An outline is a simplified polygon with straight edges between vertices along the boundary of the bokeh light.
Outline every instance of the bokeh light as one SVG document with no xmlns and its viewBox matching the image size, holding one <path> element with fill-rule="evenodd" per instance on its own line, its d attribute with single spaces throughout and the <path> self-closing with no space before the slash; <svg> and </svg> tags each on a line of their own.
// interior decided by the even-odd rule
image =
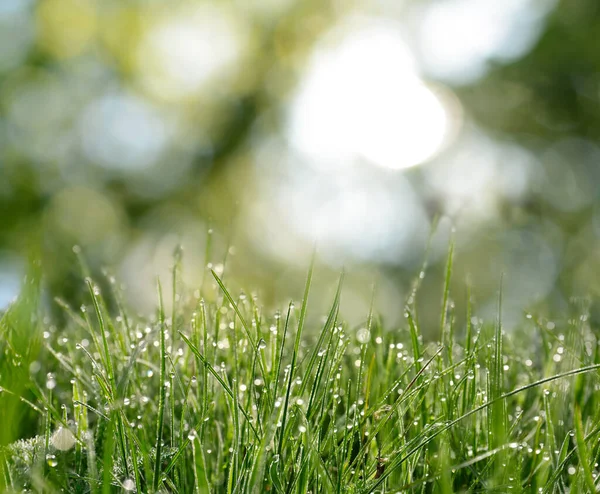
<svg viewBox="0 0 600 494">
<path fill-rule="evenodd" d="M 0 259 L 0 311 L 4 310 L 18 295 L 21 287 L 22 279 L 24 275 L 24 262 L 16 254 L 12 253 L 2 252 Z"/>
<path fill-rule="evenodd" d="M 154 165 L 168 144 L 169 136 L 168 124 L 159 111 L 140 98 L 133 95 L 118 93 L 110 93 L 102 96 L 88 105 L 82 113 L 80 125 L 83 150 L 91 161 L 112 170 L 136 171 L 143 170 Z"/>
<path fill-rule="evenodd" d="M 37 7 L 37 17 L 39 34 L 38 43 L 41 49 L 58 58 L 67 58 L 79 55 L 93 42 L 97 32 L 97 12 L 94 0 L 42 0 Z"/>
<path fill-rule="evenodd" d="M 540 176 L 541 168 L 538 159 L 530 152 L 515 144 L 498 142 L 483 133 L 477 128 L 469 127 L 442 158 L 425 170 L 426 183 L 430 193 L 441 201 L 444 212 L 467 222 L 487 220 L 496 215 L 502 200 L 517 203 L 526 196 L 535 178 Z"/>
<path fill-rule="evenodd" d="M 122 213 L 106 195 L 98 191 L 82 187 L 70 187 L 62 190 L 55 195 L 48 209 L 46 220 L 48 228 L 57 230 L 67 237 L 72 245 L 78 244 L 84 247 L 92 246 L 98 243 L 117 240 L 124 221 Z"/>
<path fill-rule="evenodd" d="M 255 204 L 249 224 L 255 229 L 258 221 L 269 211 L 269 219 L 256 231 L 261 247 L 289 260 L 298 257 L 300 241 L 309 250 L 313 244 L 329 262 L 338 266 L 349 259 L 387 262 L 397 264 L 415 260 L 414 252 L 424 246 L 429 230 L 429 221 L 419 197 L 408 180 L 400 174 L 384 169 L 374 168 L 368 163 L 358 163 L 338 170 L 313 168 L 282 144 L 272 144 L 257 154 L 257 173 L 260 177 L 261 199 Z"/>
<path fill-rule="evenodd" d="M 7 70 L 20 65 L 30 49 L 35 40 L 35 29 L 34 24 L 29 14 L 32 2 L 25 0 L 4 0 L 0 6 L 0 72 Z"/>
<path fill-rule="evenodd" d="M 480 292 L 479 308 L 493 312 L 503 266 L 505 276 L 507 321 L 517 321 L 527 304 L 563 307 L 569 291 L 599 293 L 600 197 L 600 113 L 598 85 L 597 1 L 566 2 L 527 0 L 411 0 L 356 3 L 279 0 L 219 2 L 211 0 L 132 2 L 88 0 L 0 0 L 0 211 L 0 294 L 11 299 L 24 262 L 38 243 L 45 263 L 46 289 L 65 298 L 77 298 L 69 282 L 76 276 L 76 264 L 67 254 L 75 243 L 81 246 L 96 274 L 111 266 L 134 291 L 130 303 L 143 312 L 156 304 L 153 274 L 168 275 L 175 243 L 184 242 L 190 285 L 206 278 L 209 265 L 222 267 L 229 283 L 261 289 L 269 301 L 301 291 L 306 265 L 315 246 L 324 284 L 333 283 L 342 264 L 348 274 L 349 303 L 343 307 L 359 322 L 359 312 L 369 304 L 372 283 L 379 283 L 389 295 L 378 295 L 379 309 L 392 319 L 402 318 L 400 301 L 420 266 L 431 231 L 430 273 L 423 286 L 423 298 L 431 307 L 439 304 L 439 282 L 451 231 L 456 241 L 455 289 L 461 294 L 468 275 Z M 434 312 L 421 317 L 435 329 L 439 319 Z M 328 288 L 316 287 L 326 299 Z"/>
<path fill-rule="evenodd" d="M 598 195 L 598 184 L 600 180 L 600 147 L 595 143 L 582 139 L 569 138 L 561 140 L 553 145 L 542 155 L 545 165 L 545 174 L 540 189 L 543 197 L 552 207 L 565 212 L 574 212 L 590 206 Z"/>
<path fill-rule="evenodd" d="M 191 3 L 178 6 L 171 12 L 162 12 L 150 26 L 143 37 L 137 53 L 137 61 L 141 85 L 154 96 L 175 101 L 210 90 L 219 92 L 223 89 L 222 85 L 231 81 L 235 70 L 239 69 L 244 54 L 249 48 L 250 37 L 243 23 L 236 17 L 235 12 L 219 3 Z"/>
<path fill-rule="evenodd" d="M 449 122 L 443 102 L 418 76 L 413 58 L 401 35 L 401 27 L 388 21 L 353 19 L 327 35 L 316 48 L 292 105 L 288 132 L 291 143 L 300 151 L 306 154 L 320 166 L 339 167 L 358 159 L 365 159 L 377 165 L 394 169 L 406 168 L 426 161 L 439 149 L 448 130 Z"/>
<path fill-rule="evenodd" d="M 421 56 L 422 64 L 429 75 L 448 82 L 462 84 L 471 83 L 484 75 L 495 61 L 508 61 L 521 57 L 530 50 L 541 34 L 544 18 L 552 9 L 556 2 L 552 0 L 545 1 L 531 0 L 504 0 L 500 2 L 493 0 L 438 0 L 424 2 L 415 7 L 419 11 L 415 28 L 417 46 Z"/>
</svg>

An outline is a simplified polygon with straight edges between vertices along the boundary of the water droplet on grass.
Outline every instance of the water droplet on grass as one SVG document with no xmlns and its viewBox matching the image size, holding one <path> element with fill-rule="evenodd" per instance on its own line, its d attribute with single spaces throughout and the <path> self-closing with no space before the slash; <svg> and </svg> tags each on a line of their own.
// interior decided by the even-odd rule
<svg viewBox="0 0 600 494">
<path fill-rule="evenodd" d="M 359 343 L 364 344 L 368 343 L 370 339 L 370 331 L 366 328 L 362 328 L 358 330 L 356 337 Z"/>
<path fill-rule="evenodd" d="M 128 478 L 124 480 L 122 484 L 123 489 L 127 491 L 134 491 L 135 489 L 135 482 L 130 478 Z"/>
<path fill-rule="evenodd" d="M 48 373 L 47 375 L 46 388 L 50 390 L 54 389 L 56 387 L 56 383 L 57 384 L 53 374 L 52 373 Z"/>
</svg>

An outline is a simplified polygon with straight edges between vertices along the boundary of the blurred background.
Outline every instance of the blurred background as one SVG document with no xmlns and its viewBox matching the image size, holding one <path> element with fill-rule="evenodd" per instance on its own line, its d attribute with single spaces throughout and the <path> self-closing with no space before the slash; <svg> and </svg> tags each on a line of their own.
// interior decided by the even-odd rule
<svg viewBox="0 0 600 494">
<path fill-rule="evenodd" d="M 334 281 L 343 267 L 348 271 L 342 311 L 353 323 L 365 318 L 374 284 L 376 308 L 392 326 L 401 322 L 405 297 L 419 271 L 434 223 L 428 274 L 422 288 L 422 325 L 437 328 L 444 266 L 449 237 L 457 241 L 453 291 L 457 306 L 463 306 L 467 278 L 473 286 L 479 314 L 493 316 L 502 272 L 504 276 L 504 315 L 507 328 L 523 319 L 526 308 L 563 311 L 572 295 L 598 296 L 600 279 L 600 3 L 596 0 L 366 0 L 361 2 L 330 0 L 129 1 L 117 0 L 1 0 L 0 5 L 0 311 L 16 296 L 31 256 L 41 256 L 47 294 L 76 302 L 85 293 L 72 248 L 79 245 L 95 274 L 106 266 L 125 284 L 128 303 L 141 312 L 155 306 L 154 275 L 168 276 L 175 245 L 184 244 L 184 282 L 199 287 L 211 266 L 237 289 L 256 290 L 267 305 L 299 298 L 313 246 L 319 250 L 314 302 L 319 310 L 329 303 Z"/>
</svg>

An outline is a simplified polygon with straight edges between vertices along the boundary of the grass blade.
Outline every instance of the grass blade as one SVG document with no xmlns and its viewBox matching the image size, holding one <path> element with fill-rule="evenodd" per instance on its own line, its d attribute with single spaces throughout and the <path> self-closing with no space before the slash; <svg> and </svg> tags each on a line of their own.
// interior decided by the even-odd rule
<svg viewBox="0 0 600 494">
<path fill-rule="evenodd" d="M 158 489 L 161 477 L 161 460 L 163 436 L 164 416 L 166 393 L 165 384 L 166 362 L 165 339 L 165 317 L 162 290 L 160 279 L 157 279 L 157 286 L 159 305 L 159 346 L 160 350 L 159 359 L 159 395 L 158 414 L 156 426 L 156 434 L 155 447 L 156 455 L 154 468 L 153 485 L 153 489 L 156 493 Z"/>
</svg>

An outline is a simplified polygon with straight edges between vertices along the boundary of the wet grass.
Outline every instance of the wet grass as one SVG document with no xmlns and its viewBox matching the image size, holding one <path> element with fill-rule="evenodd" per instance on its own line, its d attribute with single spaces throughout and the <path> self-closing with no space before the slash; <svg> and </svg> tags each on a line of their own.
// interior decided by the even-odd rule
<svg viewBox="0 0 600 494">
<path fill-rule="evenodd" d="M 60 301 L 68 322 L 58 327 L 40 313 L 38 295 L 39 278 L 33 269 L 21 295 L 0 320 L 0 491 L 61 492 L 225 492 L 229 493 L 382 492 L 594 492 L 598 487 L 600 412 L 598 388 L 600 365 L 599 332 L 590 326 L 586 303 L 574 302 L 573 313 L 553 322 L 538 316 L 524 316 L 522 326 L 506 335 L 500 318 L 486 322 L 473 317 L 469 303 L 463 328 L 458 326 L 450 288 L 453 249 L 449 251 L 444 287 L 440 287 L 442 310 L 438 343 L 422 340 L 416 302 L 422 275 L 416 278 L 401 327 L 386 327 L 372 310 L 359 327 L 348 327 L 339 311 L 343 280 L 319 326 L 309 322 L 312 267 L 308 272 L 303 300 L 289 304 L 282 313 L 266 311 L 255 297 L 233 293 L 215 272 L 212 302 L 204 302 L 199 291 L 182 289 L 177 275 L 183 266 L 179 252 L 174 262 L 172 313 L 165 313 L 162 286 L 158 283 L 158 311 L 146 318 L 126 312 L 117 282 L 108 276 L 104 293 L 92 279 L 87 278 L 88 302 L 76 311 Z"/>
</svg>

